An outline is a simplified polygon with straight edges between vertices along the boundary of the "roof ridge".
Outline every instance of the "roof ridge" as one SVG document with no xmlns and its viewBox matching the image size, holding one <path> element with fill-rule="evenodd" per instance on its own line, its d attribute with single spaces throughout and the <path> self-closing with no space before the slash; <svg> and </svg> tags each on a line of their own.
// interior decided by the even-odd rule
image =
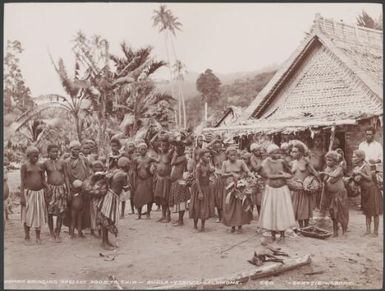
<svg viewBox="0 0 385 291">
<path fill-rule="evenodd" d="M 380 34 L 383 34 L 383 31 L 378 29 L 374 29 L 354 24 L 349 24 L 344 22 L 343 20 L 337 21 L 333 18 L 328 18 L 321 16 L 321 14 L 320 13 L 316 13 L 314 23 L 315 24 L 319 23 L 318 24 L 322 21 L 323 22 L 327 21 L 332 22 L 337 25 L 340 25 L 348 27 L 355 29 L 363 30 L 369 32 Z"/>
</svg>

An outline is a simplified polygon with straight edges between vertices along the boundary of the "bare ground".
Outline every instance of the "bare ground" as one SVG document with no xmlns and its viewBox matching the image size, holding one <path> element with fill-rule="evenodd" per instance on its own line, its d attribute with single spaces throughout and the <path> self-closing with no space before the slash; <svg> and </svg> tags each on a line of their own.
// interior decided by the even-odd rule
<svg viewBox="0 0 385 291">
<path fill-rule="evenodd" d="M 185 226 L 181 228 L 155 222 L 160 216 L 160 212 L 153 212 L 151 220 L 135 220 L 136 216 L 127 216 L 119 222 L 118 250 L 109 252 L 103 251 L 100 246 L 100 241 L 92 237 L 86 232 L 87 239 L 68 239 L 68 227 L 63 228 L 62 243 L 50 242 L 47 228 L 43 229 L 42 245 L 25 246 L 23 242 L 23 231 L 19 217 L 19 208 L 15 208 L 6 226 L 4 246 L 4 272 L 5 288 L 62 289 L 114 289 L 119 288 L 108 278 L 116 278 L 123 289 L 146 288 L 167 285 L 176 281 L 199 281 L 206 279 L 230 276 L 256 268 L 247 262 L 264 237 L 256 232 L 256 220 L 245 227 L 242 234 L 231 234 L 225 226 L 216 223 L 214 218 L 207 223 L 207 232 L 194 234 L 191 220 L 185 218 Z M 291 256 L 311 254 L 312 264 L 279 275 L 228 287 L 242 289 L 268 288 L 309 289 L 330 288 L 357 289 L 382 288 L 383 266 L 383 238 L 382 215 L 379 238 L 363 237 L 365 218 L 358 210 L 352 207 L 350 214 L 349 230 L 346 238 L 332 238 L 325 240 L 320 240 L 298 236 L 287 238 L 285 244 L 279 246 Z M 14 189 L 17 182 L 17 173 L 11 180 L 10 189 Z M 319 270 L 323 274 L 305 275 Z"/>
</svg>

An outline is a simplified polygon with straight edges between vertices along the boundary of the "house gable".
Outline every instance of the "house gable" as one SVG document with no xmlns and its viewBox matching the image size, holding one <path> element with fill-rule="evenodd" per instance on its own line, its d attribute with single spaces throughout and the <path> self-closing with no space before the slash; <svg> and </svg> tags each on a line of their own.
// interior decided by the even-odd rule
<svg viewBox="0 0 385 291">
<path fill-rule="evenodd" d="M 296 68 L 295 73 L 285 80 L 285 81 L 275 93 L 269 97 L 268 101 L 264 103 L 264 107 L 258 112 L 257 118 L 273 120 L 306 117 L 338 116 L 340 113 L 349 116 L 356 116 L 367 112 L 382 113 L 382 101 L 362 83 L 358 82 L 356 77 L 351 72 L 328 48 L 323 45 L 320 41 L 316 40 L 312 46 L 302 58 L 300 65 Z"/>
</svg>

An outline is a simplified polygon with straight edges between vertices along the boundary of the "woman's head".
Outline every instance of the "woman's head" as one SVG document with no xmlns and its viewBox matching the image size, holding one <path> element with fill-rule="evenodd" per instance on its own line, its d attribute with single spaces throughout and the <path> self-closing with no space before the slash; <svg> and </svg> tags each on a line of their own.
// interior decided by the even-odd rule
<svg viewBox="0 0 385 291">
<path fill-rule="evenodd" d="M 272 143 L 273 144 L 268 145 L 267 149 L 267 153 L 271 158 L 275 159 L 279 159 L 280 157 L 280 151 L 281 153 L 280 149 L 276 144 Z"/>
<path fill-rule="evenodd" d="M 125 147 L 125 151 L 129 154 L 131 154 L 135 152 L 135 146 L 134 142 L 130 141 L 126 143 Z"/>
<path fill-rule="evenodd" d="M 226 154 L 229 160 L 233 162 L 234 161 L 237 159 L 238 155 L 237 149 L 235 147 L 231 146 L 226 149 Z"/>
<path fill-rule="evenodd" d="M 81 146 L 80 142 L 79 142 L 75 140 L 70 142 L 69 147 L 71 153 L 74 158 L 80 157 L 79 156 L 81 148 Z"/>
<path fill-rule="evenodd" d="M 292 148 L 291 151 L 291 155 L 294 159 L 298 159 L 305 155 L 306 150 L 305 146 L 301 143 L 294 143 Z"/>
<path fill-rule="evenodd" d="M 97 160 L 98 161 L 94 161 L 92 164 L 92 170 L 94 173 L 99 172 L 103 172 L 104 170 L 104 165 L 101 161 Z"/>
<path fill-rule="evenodd" d="M 361 150 L 355 150 L 353 153 L 352 160 L 354 165 L 355 164 L 359 163 L 365 160 L 365 152 Z"/>
<path fill-rule="evenodd" d="M 260 157 L 262 154 L 262 145 L 261 145 L 257 143 L 254 143 L 250 145 L 250 152 L 256 156 Z"/>
<path fill-rule="evenodd" d="M 121 143 L 119 139 L 117 138 L 112 138 L 110 144 L 112 152 L 115 153 L 119 152 L 119 151 L 121 148 Z"/>
<path fill-rule="evenodd" d="M 140 155 L 144 156 L 146 154 L 148 147 L 146 143 L 143 142 L 139 144 L 138 147 L 138 151 Z"/>
<path fill-rule="evenodd" d="M 202 162 L 203 161 L 205 163 L 209 163 L 211 158 L 211 155 L 209 151 L 205 149 L 201 150 L 203 151 L 200 151 L 199 155 Z"/>
</svg>

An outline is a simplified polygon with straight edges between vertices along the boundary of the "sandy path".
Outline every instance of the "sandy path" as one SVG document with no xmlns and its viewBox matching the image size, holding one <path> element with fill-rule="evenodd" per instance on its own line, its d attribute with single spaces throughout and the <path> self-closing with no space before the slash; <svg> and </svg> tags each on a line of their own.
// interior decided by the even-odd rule
<svg viewBox="0 0 385 291">
<path fill-rule="evenodd" d="M 207 233 L 193 233 L 191 220 L 185 219 L 185 226 L 181 228 L 155 222 L 160 216 L 160 212 L 153 212 L 151 220 L 135 220 L 136 216 L 127 216 L 119 222 L 119 233 L 118 241 L 119 247 L 116 251 L 106 252 L 101 250 L 100 241 L 91 237 L 86 230 L 87 239 L 68 239 L 68 228 L 63 227 L 62 244 L 49 241 L 47 226 L 43 231 L 43 245 L 24 246 L 23 241 L 23 230 L 19 220 L 19 209 L 15 209 L 6 227 L 5 238 L 4 269 L 5 288 L 64 289 L 110 289 L 114 288 L 108 280 L 109 275 L 114 275 L 125 289 L 143 288 L 168 284 L 172 281 L 187 280 L 192 281 L 220 277 L 254 269 L 246 260 L 250 258 L 263 237 L 255 233 L 256 225 L 254 220 L 251 225 L 245 226 L 242 234 L 231 234 L 225 226 L 216 223 L 214 218 L 207 223 Z M 292 256 L 310 254 L 312 258 L 312 264 L 277 276 L 240 285 L 236 288 L 277 288 L 306 289 L 331 287 L 336 288 L 380 288 L 382 284 L 383 258 L 382 225 L 381 215 L 380 238 L 370 238 L 360 236 L 364 231 L 364 217 L 359 211 L 351 209 L 348 238 L 331 238 L 325 241 L 302 237 L 288 238 L 282 249 Z M 340 286 L 330 285 L 312 286 L 310 281 L 319 281 L 325 284 L 330 281 L 349 282 Z M 107 261 L 105 257 L 101 257 L 99 253 L 116 256 L 113 261 Z M 307 276 L 303 273 L 324 270 L 323 274 Z M 45 280 L 36 283 L 23 281 L 30 280 Z M 242 243 L 227 251 L 223 251 L 240 242 Z M 10 280 L 20 280 L 15 283 Z M 73 282 L 64 280 L 78 280 Z M 297 283 L 308 285 L 295 285 Z"/>
</svg>

